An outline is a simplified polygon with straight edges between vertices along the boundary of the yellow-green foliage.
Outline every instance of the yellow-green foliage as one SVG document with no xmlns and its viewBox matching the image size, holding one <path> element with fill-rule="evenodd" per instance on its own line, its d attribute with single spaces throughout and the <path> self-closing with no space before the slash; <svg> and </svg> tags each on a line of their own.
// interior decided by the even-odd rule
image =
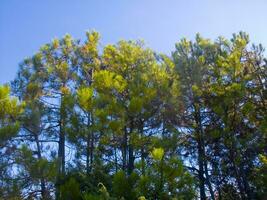
<svg viewBox="0 0 267 200">
<path fill-rule="evenodd" d="M 158 161 L 162 160 L 162 159 L 164 155 L 164 149 L 162 148 L 154 148 L 151 153 L 151 154 L 153 158 L 154 159 Z"/>
<path fill-rule="evenodd" d="M 3 144 L 9 139 L 16 134 L 19 128 L 19 123 L 16 119 L 21 115 L 23 111 L 24 103 L 20 104 L 17 98 L 14 98 L 10 97 L 10 90 L 8 86 L 0 86 L 0 148 L 2 143 Z"/>
<path fill-rule="evenodd" d="M 91 111 L 93 102 L 93 88 L 89 87 L 85 87 L 87 88 L 82 88 L 78 89 L 77 94 L 78 101 L 82 108 L 86 110 L 87 112 Z"/>
</svg>

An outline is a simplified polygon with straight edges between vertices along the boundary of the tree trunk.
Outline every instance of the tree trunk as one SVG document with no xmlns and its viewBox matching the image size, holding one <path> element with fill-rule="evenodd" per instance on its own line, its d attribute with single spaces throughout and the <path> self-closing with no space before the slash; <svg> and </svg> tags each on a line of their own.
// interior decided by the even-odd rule
<svg viewBox="0 0 267 200">
<path fill-rule="evenodd" d="M 141 150 L 141 174 L 144 175 L 145 175 L 145 154 L 144 150 L 143 137 L 144 133 L 143 132 L 143 125 L 144 127 L 143 122 L 144 121 L 140 120 L 139 131 L 139 133 L 141 137 L 141 143 L 142 141 Z"/>
<path fill-rule="evenodd" d="M 56 199 L 58 200 L 60 197 L 60 188 L 63 177 L 64 179 L 65 173 L 65 133 L 64 129 L 65 123 L 65 107 L 63 104 L 63 95 L 61 95 L 60 113 L 59 120 L 59 139 L 58 158 L 58 172 L 56 184 Z"/>
<path fill-rule="evenodd" d="M 94 134 L 95 133 L 91 132 L 91 136 L 90 147 L 90 171 L 92 171 L 94 156 Z"/>
<path fill-rule="evenodd" d="M 199 168 L 198 175 L 199 181 L 200 197 L 201 200 L 206 200 L 205 187 L 204 169 L 203 166 L 203 153 L 200 142 L 198 142 L 198 162 Z"/>
<path fill-rule="evenodd" d="M 117 174 L 118 170 L 118 162 L 117 153 L 117 149 L 115 146 L 114 150 L 115 158 L 115 171 Z"/>
<path fill-rule="evenodd" d="M 64 120 L 61 119 L 60 125 L 60 129 L 59 146 L 59 152 L 58 154 L 60 166 L 59 168 L 60 174 L 64 176 L 65 174 L 65 141 L 64 124 Z"/>
<path fill-rule="evenodd" d="M 195 110 L 194 117 L 194 119 L 197 125 L 196 130 L 196 135 L 198 154 L 198 164 L 199 168 L 198 175 L 199 180 L 200 198 L 202 200 L 206 200 L 205 187 L 204 167 L 204 160 L 205 158 L 203 146 L 201 126 L 201 118 L 199 110 L 196 106 L 197 105 L 193 105 Z"/>
<path fill-rule="evenodd" d="M 90 127 L 92 122 L 92 119 L 91 114 L 88 113 L 88 116 L 87 127 L 89 131 L 88 132 L 87 138 L 86 151 L 87 149 L 86 154 L 86 169 L 88 175 L 92 170 L 93 163 L 94 147 L 94 135 L 92 131 L 90 131 Z"/>
<path fill-rule="evenodd" d="M 213 189 L 210 181 L 210 177 L 208 173 L 208 171 L 207 162 L 205 158 L 204 161 L 204 165 L 206 180 L 210 193 L 211 197 L 212 200 L 215 200 L 215 197 Z M 205 152 L 205 150 L 203 151 Z M 205 153 L 204 154 L 205 157 Z"/>
<path fill-rule="evenodd" d="M 127 137 L 128 139 L 127 134 L 127 129 L 125 126 L 124 130 L 124 134 L 122 144 L 122 167 L 123 171 L 126 171 L 127 165 Z"/>
<path fill-rule="evenodd" d="M 130 175 L 134 169 L 134 159 L 135 161 L 134 154 L 133 145 L 131 144 L 131 140 L 129 142 L 128 149 L 129 147 L 128 154 L 128 175 Z M 131 139 L 131 135 L 133 130 L 133 121 L 131 121 L 130 130 L 130 139 Z"/>
<path fill-rule="evenodd" d="M 87 142 L 86 147 L 86 170 L 88 176 L 90 172 L 90 157 L 89 159 L 90 155 L 89 157 L 90 153 L 90 134 L 87 135 L 87 139 L 86 144 Z"/>
<path fill-rule="evenodd" d="M 215 197 L 213 189 L 209 178 L 207 162 L 205 150 L 205 142 L 203 136 L 204 138 L 204 131 L 202 126 L 202 122 L 201 111 L 195 106 L 194 105 L 195 111 L 195 120 L 197 124 L 198 140 L 197 139 L 198 144 L 199 162 L 199 170 L 200 176 L 199 174 L 200 182 L 200 193 L 202 192 L 201 198 L 206 198 L 206 195 L 204 195 L 205 191 L 205 183 L 206 183 L 209 189 L 211 197 L 212 200 L 215 200 Z M 204 179 L 204 175 L 205 173 L 205 177 Z M 204 180 L 204 184 L 203 182 Z M 204 189 L 204 193 L 203 191 Z"/>
<path fill-rule="evenodd" d="M 39 161 L 42 160 L 42 153 L 41 146 L 39 140 L 39 136 L 41 133 L 41 128 L 40 130 L 41 125 L 40 118 L 42 118 L 38 115 L 37 120 L 38 120 L 36 124 L 33 127 L 33 131 L 30 130 L 30 128 L 26 128 L 33 134 L 37 149 L 37 157 Z M 43 169 L 39 169 L 41 170 L 37 173 L 40 173 L 41 179 L 40 177 L 41 191 L 41 195 L 43 200 L 47 200 L 49 198 L 49 194 L 47 190 L 46 191 L 46 186 Z M 37 106 L 35 109 L 38 114 L 41 112 Z"/>
<path fill-rule="evenodd" d="M 240 174 L 236 165 L 235 160 L 234 154 L 232 149 L 230 149 L 230 156 L 233 168 L 234 168 L 235 177 L 237 182 L 238 187 L 241 197 L 242 200 L 246 200 L 245 193 L 242 182 Z"/>
<path fill-rule="evenodd" d="M 134 158 L 135 160 L 133 153 L 133 148 L 131 144 L 129 146 L 129 151 L 128 152 L 129 156 L 128 171 L 128 175 L 130 175 L 134 169 Z"/>
<path fill-rule="evenodd" d="M 40 177 L 41 189 L 41 195 L 43 200 L 45 200 L 49 198 L 49 195 L 47 190 L 46 189 L 45 179 L 43 173 L 43 171 L 40 171 L 41 179 Z M 40 161 L 42 158 L 41 152 L 41 148 L 38 135 L 36 132 L 34 136 L 37 148 L 37 156 Z M 38 132 L 39 134 L 39 131 Z"/>
</svg>

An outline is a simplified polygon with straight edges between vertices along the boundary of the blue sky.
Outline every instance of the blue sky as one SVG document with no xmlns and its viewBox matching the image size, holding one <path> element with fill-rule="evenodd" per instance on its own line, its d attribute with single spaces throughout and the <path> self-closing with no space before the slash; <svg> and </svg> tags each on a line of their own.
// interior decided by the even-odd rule
<svg viewBox="0 0 267 200">
<path fill-rule="evenodd" d="M 85 39 L 85 31 L 94 29 L 100 32 L 102 37 L 102 45 L 109 43 L 114 43 L 121 39 L 144 39 L 148 46 L 160 52 L 169 53 L 174 49 L 175 42 L 184 37 L 192 39 L 198 31 L 202 36 L 214 39 L 221 35 L 229 38 L 232 34 L 241 30 L 250 34 L 251 41 L 257 43 L 261 43 L 267 48 L 267 0 L 42 0 L 0 0 L 0 84 L 6 83 L 14 78 L 18 68 L 18 63 L 28 56 L 32 55 L 38 50 L 41 45 L 51 41 L 55 37 L 61 37 L 69 33 L 75 38 Z"/>
</svg>

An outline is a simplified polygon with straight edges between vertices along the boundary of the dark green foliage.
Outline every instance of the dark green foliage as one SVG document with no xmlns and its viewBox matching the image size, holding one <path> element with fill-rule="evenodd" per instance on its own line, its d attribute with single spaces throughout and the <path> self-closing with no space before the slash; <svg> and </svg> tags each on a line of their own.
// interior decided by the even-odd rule
<svg viewBox="0 0 267 200">
<path fill-rule="evenodd" d="M 70 179 L 65 181 L 65 183 L 61 185 L 60 190 L 61 195 L 60 199 L 65 200 L 81 200 L 82 198 L 80 190 L 80 186 L 78 182 L 72 177 Z"/>
<path fill-rule="evenodd" d="M 136 190 L 135 189 L 137 185 L 138 175 L 135 173 L 130 174 L 130 176 L 126 176 L 128 175 L 123 171 L 120 171 L 116 173 L 113 178 L 113 182 L 112 195 L 113 195 L 119 199 L 123 197 L 126 199 L 132 200 L 137 198 Z"/>
</svg>

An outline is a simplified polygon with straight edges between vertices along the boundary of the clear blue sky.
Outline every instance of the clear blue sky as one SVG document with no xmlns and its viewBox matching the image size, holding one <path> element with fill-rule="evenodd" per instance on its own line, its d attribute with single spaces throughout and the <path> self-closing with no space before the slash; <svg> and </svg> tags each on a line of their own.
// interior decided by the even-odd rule
<svg viewBox="0 0 267 200">
<path fill-rule="evenodd" d="M 85 31 L 94 29 L 100 32 L 102 37 L 102 44 L 113 43 L 121 39 L 144 39 L 149 47 L 161 52 L 170 53 L 174 48 L 174 44 L 183 37 L 192 39 L 197 32 L 206 37 L 214 39 L 218 36 L 222 35 L 228 38 L 235 32 L 242 30 L 250 34 L 251 41 L 257 43 L 261 42 L 267 48 L 267 0 L 0 0 L 0 84 L 10 81 L 14 78 L 18 67 L 18 63 L 26 57 L 34 54 L 42 44 L 49 42 L 52 38 L 61 37 L 69 32 L 73 37 L 84 39 Z"/>
</svg>

